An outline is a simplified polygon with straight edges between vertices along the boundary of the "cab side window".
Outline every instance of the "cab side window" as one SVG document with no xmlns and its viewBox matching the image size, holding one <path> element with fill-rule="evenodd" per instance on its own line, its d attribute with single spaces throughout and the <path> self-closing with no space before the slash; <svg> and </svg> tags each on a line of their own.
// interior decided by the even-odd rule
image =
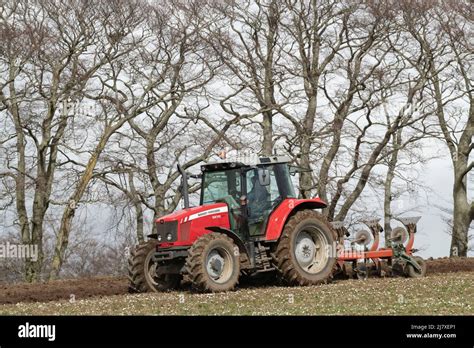
<svg viewBox="0 0 474 348">
<path fill-rule="evenodd" d="M 270 196 L 272 204 L 277 200 L 279 199 L 280 195 L 274 170 L 272 170 L 274 169 L 270 170 L 270 183 L 269 188 L 270 192 Z"/>
<path fill-rule="evenodd" d="M 211 173 L 206 173 L 206 177 L 205 186 L 203 190 L 203 203 L 205 204 L 214 202 L 218 199 L 226 195 L 227 195 L 228 189 L 227 176 L 222 172 L 209 172 Z"/>
</svg>

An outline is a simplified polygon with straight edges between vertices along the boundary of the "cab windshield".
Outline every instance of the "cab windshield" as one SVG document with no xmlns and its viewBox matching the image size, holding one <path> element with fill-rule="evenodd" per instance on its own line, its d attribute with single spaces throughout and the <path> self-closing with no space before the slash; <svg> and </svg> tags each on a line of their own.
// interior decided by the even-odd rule
<svg viewBox="0 0 474 348">
<path fill-rule="evenodd" d="M 233 170 L 215 171 L 209 172 L 205 172 L 202 184 L 201 204 L 208 204 L 218 202 L 226 202 L 232 208 L 239 207 L 239 198 L 241 195 L 241 185 L 240 172 L 237 168 Z"/>
</svg>

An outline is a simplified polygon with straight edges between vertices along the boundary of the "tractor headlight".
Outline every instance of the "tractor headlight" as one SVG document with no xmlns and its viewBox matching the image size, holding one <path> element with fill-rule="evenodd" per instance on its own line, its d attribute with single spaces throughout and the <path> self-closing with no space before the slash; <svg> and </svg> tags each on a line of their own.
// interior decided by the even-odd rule
<svg viewBox="0 0 474 348">
<path fill-rule="evenodd" d="M 173 234 L 169 233 L 166 235 L 166 239 L 169 241 L 171 241 L 172 237 L 172 235 Z"/>
<path fill-rule="evenodd" d="M 158 235 L 157 238 L 158 241 L 161 241 L 162 240 L 162 236 L 160 235 Z"/>
</svg>

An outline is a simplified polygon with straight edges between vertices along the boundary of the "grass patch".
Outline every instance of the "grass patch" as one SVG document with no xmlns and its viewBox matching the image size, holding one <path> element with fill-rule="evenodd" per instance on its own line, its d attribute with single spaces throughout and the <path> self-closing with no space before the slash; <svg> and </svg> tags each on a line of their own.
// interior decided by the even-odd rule
<svg viewBox="0 0 474 348">
<path fill-rule="evenodd" d="M 399 278 L 371 279 L 365 281 L 351 280 L 342 280 L 327 285 L 304 287 L 267 287 L 240 289 L 233 292 L 213 294 L 199 294 L 188 292 L 152 293 L 132 295 L 122 295 L 83 299 L 77 299 L 72 303 L 66 300 L 42 303 L 22 303 L 0 306 L 0 315 L 467 315 L 474 315 L 474 273 L 452 273 L 433 275 L 420 279 Z"/>
</svg>

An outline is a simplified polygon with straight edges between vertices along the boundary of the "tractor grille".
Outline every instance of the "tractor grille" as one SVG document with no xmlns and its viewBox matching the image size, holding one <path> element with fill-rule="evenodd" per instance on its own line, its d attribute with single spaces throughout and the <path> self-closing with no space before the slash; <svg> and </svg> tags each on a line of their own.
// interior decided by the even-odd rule
<svg viewBox="0 0 474 348">
<path fill-rule="evenodd" d="M 168 222 L 158 223 L 157 226 L 157 235 L 162 237 L 160 238 L 157 239 L 164 243 L 173 242 L 177 241 L 177 233 L 178 221 L 170 221 Z M 166 238 L 169 235 L 171 235 L 171 239 Z"/>
</svg>

